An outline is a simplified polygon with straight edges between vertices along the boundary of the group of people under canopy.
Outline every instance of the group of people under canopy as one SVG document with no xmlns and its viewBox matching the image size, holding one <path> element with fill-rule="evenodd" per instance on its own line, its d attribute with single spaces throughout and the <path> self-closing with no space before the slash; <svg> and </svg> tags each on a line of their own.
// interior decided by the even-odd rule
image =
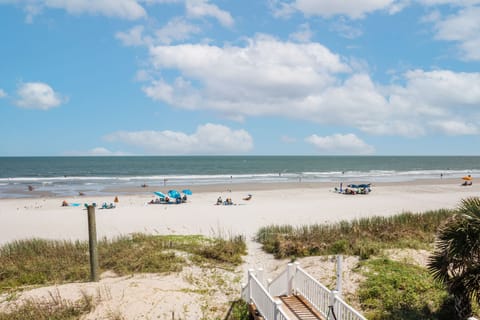
<svg viewBox="0 0 480 320">
<path fill-rule="evenodd" d="M 340 184 L 339 188 L 335 187 L 335 192 L 343 194 L 353 195 L 358 194 L 367 194 L 371 192 L 371 185 L 370 183 L 366 184 L 348 184 L 346 188 L 343 188 L 343 183 L 340 183 Z"/>
<path fill-rule="evenodd" d="M 460 185 L 465 186 L 471 186 L 473 183 L 473 179 L 471 175 L 470 174 L 461 178 L 461 179 L 465 181 Z"/>
<path fill-rule="evenodd" d="M 161 192 L 155 192 L 153 193 L 159 197 L 155 199 L 153 199 L 147 203 L 152 204 L 168 204 L 173 203 L 178 204 L 187 202 L 187 195 L 191 195 L 192 194 L 191 190 L 187 189 L 186 189 L 182 191 L 183 195 L 179 192 L 176 190 L 170 190 L 165 194 Z"/>
</svg>

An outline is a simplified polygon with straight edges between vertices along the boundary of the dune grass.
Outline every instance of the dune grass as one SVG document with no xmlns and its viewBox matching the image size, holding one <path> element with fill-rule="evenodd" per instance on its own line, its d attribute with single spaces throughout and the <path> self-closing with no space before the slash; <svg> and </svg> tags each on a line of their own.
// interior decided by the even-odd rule
<svg viewBox="0 0 480 320">
<path fill-rule="evenodd" d="M 111 270 L 120 275 L 147 272 L 156 273 L 180 271 L 186 263 L 221 265 L 227 267 L 232 267 L 242 262 L 242 255 L 246 254 L 246 248 L 245 239 L 241 236 L 234 236 L 227 238 L 208 238 L 201 236 L 158 236 L 139 234 L 135 234 L 111 240 L 104 239 L 98 242 L 99 262 L 100 272 Z M 89 259 L 88 242 L 31 239 L 12 242 L 0 247 L 0 293 L 11 290 L 15 290 L 24 286 L 83 281 L 87 281 L 89 277 Z"/>
<path fill-rule="evenodd" d="M 419 214 L 411 213 L 405 213 L 388 217 L 372 217 L 330 224 L 318 224 L 307 226 L 294 227 L 289 225 L 271 225 L 260 229 L 256 235 L 256 240 L 261 243 L 265 251 L 274 254 L 275 258 L 300 257 L 319 255 L 338 254 L 357 255 L 364 259 L 377 254 L 383 249 L 392 248 L 399 248 L 430 249 L 433 243 L 437 229 L 447 218 L 454 214 L 454 211 L 442 209 Z"/>
<path fill-rule="evenodd" d="M 92 297 L 84 294 L 80 300 L 74 302 L 70 302 L 62 298 L 58 295 L 51 295 L 49 299 L 41 300 L 35 300 L 31 299 L 26 301 L 9 312 L 0 312 L 0 320 L 70 320 L 79 319 L 84 315 L 88 314 L 94 309 L 95 305 Z"/>
</svg>

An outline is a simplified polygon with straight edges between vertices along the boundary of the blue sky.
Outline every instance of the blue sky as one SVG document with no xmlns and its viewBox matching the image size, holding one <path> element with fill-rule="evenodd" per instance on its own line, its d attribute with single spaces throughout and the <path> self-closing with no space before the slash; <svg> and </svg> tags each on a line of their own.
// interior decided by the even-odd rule
<svg viewBox="0 0 480 320">
<path fill-rule="evenodd" d="M 480 155 L 480 0 L 256 0 L 234 1 L 182 0 L 0 0 L 0 156 L 137 155 L 291 155 Z"/>
</svg>

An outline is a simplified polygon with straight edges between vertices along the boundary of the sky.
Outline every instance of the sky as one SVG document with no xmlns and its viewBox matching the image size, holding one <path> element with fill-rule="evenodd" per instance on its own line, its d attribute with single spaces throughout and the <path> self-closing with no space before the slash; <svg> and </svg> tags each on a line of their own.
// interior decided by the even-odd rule
<svg viewBox="0 0 480 320">
<path fill-rule="evenodd" d="M 0 0 L 0 156 L 209 155 L 480 155 L 480 0 L 130 0 Z"/>
</svg>

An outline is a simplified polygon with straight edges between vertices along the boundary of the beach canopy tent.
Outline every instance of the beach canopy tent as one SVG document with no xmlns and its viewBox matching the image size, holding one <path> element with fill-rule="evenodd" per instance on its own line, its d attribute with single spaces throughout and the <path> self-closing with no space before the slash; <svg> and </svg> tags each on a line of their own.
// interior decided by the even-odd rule
<svg viewBox="0 0 480 320">
<path fill-rule="evenodd" d="M 182 190 L 182 194 L 183 193 L 186 195 L 192 195 L 192 191 L 189 189 L 186 189 Z"/>
<path fill-rule="evenodd" d="M 156 195 L 161 199 L 165 199 L 166 195 L 164 193 L 160 192 L 154 192 L 155 196 Z"/>
<path fill-rule="evenodd" d="M 176 190 L 169 190 L 168 192 L 168 196 L 175 199 L 180 198 L 181 198 L 181 197 L 180 193 Z"/>
</svg>

